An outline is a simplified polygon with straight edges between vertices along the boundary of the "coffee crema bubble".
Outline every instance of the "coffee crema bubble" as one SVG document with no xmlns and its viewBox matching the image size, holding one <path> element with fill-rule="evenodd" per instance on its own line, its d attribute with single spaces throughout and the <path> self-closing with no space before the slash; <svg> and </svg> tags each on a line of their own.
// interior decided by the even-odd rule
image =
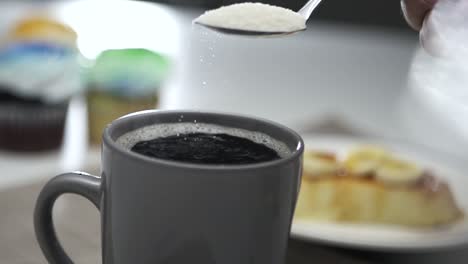
<svg viewBox="0 0 468 264">
<path fill-rule="evenodd" d="M 117 139 L 117 144 L 128 150 L 150 157 L 169 160 L 203 164 L 230 164 L 234 165 L 239 164 L 250 164 L 275 160 L 291 155 L 291 151 L 283 142 L 279 141 L 264 133 L 235 128 L 226 127 L 212 124 L 200 123 L 172 123 L 170 124 L 159 124 L 148 126 L 126 133 Z"/>
</svg>

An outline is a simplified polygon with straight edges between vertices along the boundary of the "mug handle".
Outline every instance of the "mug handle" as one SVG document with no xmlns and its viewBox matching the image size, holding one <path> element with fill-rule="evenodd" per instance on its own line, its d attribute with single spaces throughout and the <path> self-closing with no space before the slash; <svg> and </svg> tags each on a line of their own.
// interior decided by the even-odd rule
<svg viewBox="0 0 468 264">
<path fill-rule="evenodd" d="M 68 173 L 57 176 L 49 181 L 44 187 L 40 193 L 36 203 L 34 214 L 34 227 L 37 239 L 42 251 L 49 263 L 58 264 L 74 264 L 68 256 L 58 241 L 53 224 L 52 213 L 53 206 L 58 197 L 67 193 L 80 195 L 92 202 L 100 211 L 100 207 L 102 178 L 88 174 L 79 172 Z"/>
</svg>

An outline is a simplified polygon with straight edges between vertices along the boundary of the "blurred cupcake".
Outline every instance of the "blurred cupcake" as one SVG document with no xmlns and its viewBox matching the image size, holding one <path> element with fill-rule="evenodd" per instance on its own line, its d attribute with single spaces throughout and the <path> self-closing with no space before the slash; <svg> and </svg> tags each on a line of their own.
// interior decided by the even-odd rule
<svg viewBox="0 0 468 264">
<path fill-rule="evenodd" d="M 74 49 L 76 48 L 77 38 L 77 34 L 71 27 L 44 16 L 31 16 L 18 22 L 8 36 L 9 39 L 15 42 L 37 42 L 48 43 Z"/>
<path fill-rule="evenodd" d="M 80 77 L 80 68 L 78 62 L 79 53 L 76 48 L 76 33 L 64 25 L 48 19 L 35 17 L 20 21 L 10 32 L 0 47 L 0 149 L 19 151 L 37 151 L 57 149 L 61 145 L 69 99 L 82 87 Z"/>
<path fill-rule="evenodd" d="M 167 75 L 169 66 L 167 60 L 162 56 L 154 52 L 143 49 L 123 49 L 121 50 L 109 50 L 105 51 L 99 55 L 91 72 L 89 78 L 89 86 L 87 98 L 88 107 L 89 132 L 91 144 L 100 144 L 102 132 L 106 125 L 117 118 L 132 112 L 156 108 L 158 101 L 158 91 Z"/>
</svg>

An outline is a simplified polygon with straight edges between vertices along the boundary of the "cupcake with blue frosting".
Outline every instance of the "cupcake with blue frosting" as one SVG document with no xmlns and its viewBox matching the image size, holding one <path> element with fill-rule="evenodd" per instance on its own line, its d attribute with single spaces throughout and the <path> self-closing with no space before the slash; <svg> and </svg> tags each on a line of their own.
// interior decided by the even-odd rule
<svg viewBox="0 0 468 264">
<path fill-rule="evenodd" d="M 69 99 L 82 89 L 81 70 L 78 63 L 79 53 L 76 47 L 77 35 L 72 29 L 58 22 L 42 17 L 31 17 L 18 22 L 10 32 L 0 46 L 0 149 L 14 151 L 34 151 L 51 150 L 59 148 L 62 142 Z"/>
<path fill-rule="evenodd" d="M 91 143 L 96 144 L 100 143 L 103 129 L 111 122 L 117 118 L 129 113 L 143 110 L 154 109 L 157 107 L 159 90 L 167 77 L 169 68 L 169 62 L 165 57 L 155 52 L 144 49 L 122 49 L 118 50 L 109 50 L 105 51 L 99 55 L 89 75 L 89 86 L 87 98 L 88 106 L 89 133 Z"/>
</svg>

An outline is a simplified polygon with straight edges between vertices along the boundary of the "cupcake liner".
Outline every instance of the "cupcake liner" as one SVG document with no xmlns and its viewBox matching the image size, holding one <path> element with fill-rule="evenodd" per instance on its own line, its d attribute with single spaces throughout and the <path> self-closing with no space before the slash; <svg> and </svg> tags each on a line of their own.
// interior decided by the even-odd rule
<svg viewBox="0 0 468 264">
<path fill-rule="evenodd" d="M 155 109 L 158 102 L 158 97 L 155 95 L 137 99 L 135 98 L 131 99 L 112 95 L 108 93 L 95 91 L 90 91 L 87 96 L 88 118 L 90 143 L 95 145 L 100 144 L 103 131 L 108 124 L 120 117 L 130 113 L 144 110 Z"/>
<path fill-rule="evenodd" d="M 65 121 L 68 109 L 68 103 L 53 105 L 32 105 L 13 102 L 9 103 L 4 103 L 0 104 L 0 149 L 11 151 L 42 151 L 58 149 L 62 143 L 64 131 Z"/>
</svg>

